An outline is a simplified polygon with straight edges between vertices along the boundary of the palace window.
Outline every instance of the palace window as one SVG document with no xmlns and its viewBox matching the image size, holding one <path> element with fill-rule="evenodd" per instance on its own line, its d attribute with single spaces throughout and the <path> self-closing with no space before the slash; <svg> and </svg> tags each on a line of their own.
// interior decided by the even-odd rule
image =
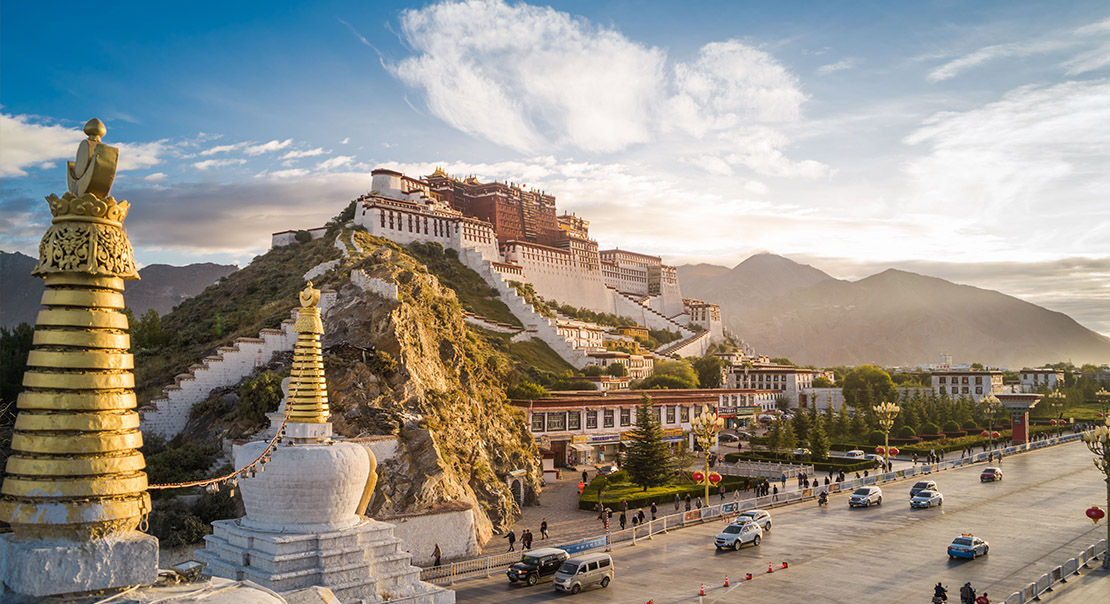
<svg viewBox="0 0 1110 604">
<path fill-rule="evenodd" d="M 939 388 L 940 394 L 944 395 L 945 393 L 946 395 L 946 386 L 940 386 Z"/>
<path fill-rule="evenodd" d="M 381 227 L 385 229 L 385 224 L 386 218 L 385 213 L 380 213 Z"/>
<path fill-rule="evenodd" d="M 675 411 L 675 406 L 667 406 L 667 424 L 674 424 L 676 416 Z"/>
<path fill-rule="evenodd" d="M 975 389 L 975 393 L 981 395 L 983 390 L 984 389 L 980 386 L 977 386 Z"/>
<path fill-rule="evenodd" d="M 654 412 L 656 416 L 655 420 L 661 424 L 662 424 L 662 408 L 658 407 L 654 408 Z"/>
<path fill-rule="evenodd" d="M 939 383 L 941 384 L 945 384 L 947 378 L 942 376 L 943 377 L 939 377 Z"/>
<path fill-rule="evenodd" d="M 568 420 L 567 424 L 568 430 L 581 430 L 581 413 L 577 411 L 573 411 L 568 413 Z"/>
<path fill-rule="evenodd" d="M 977 376 L 975 379 L 975 383 L 978 384 L 982 384 L 982 378 L 981 376 Z"/>
<path fill-rule="evenodd" d="M 586 410 L 586 429 L 597 429 L 597 410 Z"/>
<path fill-rule="evenodd" d="M 532 432 L 545 432 L 545 414 L 541 413 L 532 413 Z"/>
<path fill-rule="evenodd" d="M 620 425 L 623 427 L 631 425 L 631 410 L 628 408 L 620 408 Z"/>
<path fill-rule="evenodd" d="M 680 409 L 680 419 L 681 423 L 689 423 L 690 419 L 690 408 L 686 406 L 682 406 Z"/>
<path fill-rule="evenodd" d="M 614 411 L 611 409 L 605 409 L 603 412 L 603 427 L 608 428 L 614 427 Z"/>
</svg>

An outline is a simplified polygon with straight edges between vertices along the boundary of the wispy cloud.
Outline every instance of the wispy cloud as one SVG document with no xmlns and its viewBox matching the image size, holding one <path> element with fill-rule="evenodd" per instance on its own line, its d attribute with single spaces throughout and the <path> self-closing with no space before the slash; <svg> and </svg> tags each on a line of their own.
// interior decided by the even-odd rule
<svg viewBox="0 0 1110 604">
<path fill-rule="evenodd" d="M 249 145 L 244 148 L 245 154 L 249 156 L 255 156 L 288 148 L 294 140 L 290 138 L 283 141 L 273 140 L 265 143 L 254 145 Z"/>
<path fill-rule="evenodd" d="M 237 158 L 232 159 L 213 159 L 194 162 L 192 165 L 199 170 L 210 170 L 208 169 L 237 165 L 242 165 L 246 163 L 246 159 Z"/>
<path fill-rule="evenodd" d="M 318 164 L 317 169 L 325 171 L 332 171 L 342 167 L 349 166 L 355 158 L 351 156 L 336 156 Z"/>
<path fill-rule="evenodd" d="M 849 57 L 833 63 L 824 65 L 818 68 L 818 74 L 825 75 L 840 71 L 852 69 L 856 67 L 862 62 L 859 58 Z"/>
<path fill-rule="evenodd" d="M 281 159 L 296 159 L 308 157 L 313 157 L 325 154 L 326 153 L 322 147 L 317 147 L 317 148 L 306 150 L 300 150 L 290 151 L 281 156 Z"/>
</svg>

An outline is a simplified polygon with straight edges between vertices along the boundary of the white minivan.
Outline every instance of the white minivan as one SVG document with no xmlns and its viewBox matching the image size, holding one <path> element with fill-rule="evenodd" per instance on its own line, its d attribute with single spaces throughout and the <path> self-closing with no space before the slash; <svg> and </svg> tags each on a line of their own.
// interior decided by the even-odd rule
<svg viewBox="0 0 1110 604">
<path fill-rule="evenodd" d="M 847 459 L 865 460 L 866 458 L 864 450 L 850 450 L 845 453 L 844 457 Z"/>
<path fill-rule="evenodd" d="M 600 584 L 603 588 L 608 586 L 614 575 L 614 567 L 610 555 L 606 553 L 595 553 L 573 557 L 565 561 L 555 574 L 553 582 L 556 590 L 568 592 L 575 594 L 585 587 L 595 584 Z"/>
</svg>

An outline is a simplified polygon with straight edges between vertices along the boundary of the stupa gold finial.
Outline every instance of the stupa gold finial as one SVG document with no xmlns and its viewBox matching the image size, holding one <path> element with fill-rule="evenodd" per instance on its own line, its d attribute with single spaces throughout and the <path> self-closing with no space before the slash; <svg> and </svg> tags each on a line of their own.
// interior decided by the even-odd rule
<svg viewBox="0 0 1110 604">
<path fill-rule="evenodd" d="M 320 339 L 323 332 L 323 327 L 318 304 L 321 292 L 309 282 L 306 287 L 299 295 L 301 306 L 294 328 L 298 335 L 294 353 L 289 390 L 289 423 L 310 423 L 319 424 L 326 423 L 329 415 L 326 383 Z"/>
<path fill-rule="evenodd" d="M 157 540 L 133 531 L 150 506 L 134 388 L 133 366 L 123 292 L 125 279 L 137 279 L 131 245 L 122 228 L 127 202 L 118 203 L 108 195 L 118 151 L 98 141 L 106 130 L 100 120 L 91 120 L 84 129 L 91 136 L 78 148 L 77 161 L 69 164 L 71 192 L 48 198 L 55 219 L 41 241 L 39 262 L 32 274 L 45 278 L 45 290 L 24 378 L 5 476 L 0 492 L 0 519 L 12 524 L 13 538 L 5 554 L 32 567 L 63 555 L 57 545 L 37 549 L 36 539 L 61 539 L 82 543 L 126 540 L 145 553 L 153 546 L 153 567 L 133 563 L 132 568 L 68 579 L 54 586 L 50 568 L 36 569 L 37 584 L 21 584 L 27 589 L 60 589 L 57 593 L 108 588 L 118 581 L 143 582 L 134 578 L 156 578 Z M 16 550 L 14 543 L 31 544 Z"/>
</svg>

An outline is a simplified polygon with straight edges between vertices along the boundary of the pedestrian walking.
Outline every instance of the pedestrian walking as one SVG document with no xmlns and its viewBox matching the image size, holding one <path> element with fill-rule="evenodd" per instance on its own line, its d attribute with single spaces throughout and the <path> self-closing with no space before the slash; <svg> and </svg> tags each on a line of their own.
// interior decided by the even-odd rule
<svg viewBox="0 0 1110 604">
<path fill-rule="evenodd" d="M 778 490 L 778 486 L 774 486 L 776 487 L 773 487 L 773 500 L 777 501 Z"/>
<path fill-rule="evenodd" d="M 508 551 L 515 551 L 515 544 L 517 536 L 513 530 L 510 530 L 508 534 L 504 537 L 508 540 L 509 546 Z"/>
<path fill-rule="evenodd" d="M 623 512 L 620 514 L 619 521 L 622 532 L 626 527 L 627 518 L 626 520 L 626 513 L 622 511 Z"/>
<path fill-rule="evenodd" d="M 975 595 L 975 591 L 970 582 L 966 582 L 960 589 L 961 604 L 974 604 Z"/>
<path fill-rule="evenodd" d="M 521 538 L 522 550 L 526 550 L 531 549 L 532 543 L 532 535 L 529 529 L 525 529 L 522 533 Z"/>
<path fill-rule="evenodd" d="M 436 543 L 432 554 L 434 559 L 434 566 L 441 566 L 441 560 L 442 552 L 439 544 Z"/>
<path fill-rule="evenodd" d="M 975 604 L 990 604 L 990 600 L 989 600 L 987 592 L 984 592 L 983 594 L 975 599 Z"/>
<path fill-rule="evenodd" d="M 603 504 L 599 501 L 595 506 L 595 508 L 598 514 L 598 519 L 603 521 L 604 517 L 604 508 Z"/>
<path fill-rule="evenodd" d="M 692 507 L 692 500 L 691 496 L 688 492 L 685 498 L 685 509 L 686 511 L 690 511 Z"/>
<path fill-rule="evenodd" d="M 642 508 L 638 511 L 638 518 L 641 525 L 644 524 L 645 520 L 645 514 Z"/>
<path fill-rule="evenodd" d="M 703 503 L 700 497 L 700 495 L 696 500 L 696 508 L 700 510 L 703 506 Z"/>
<path fill-rule="evenodd" d="M 725 501 L 726 490 L 727 490 L 723 483 L 722 483 L 719 488 L 719 493 L 721 501 Z"/>
<path fill-rule="evenodd" d="M 781 483 L 783 487 L 784 490 L 787 478 L 784 472 L 781 476 Z"/>
<path fill-rule="evenodd" d="M 626 499 L 622 499 L 621 502 L 621 510 L 622 514 L 628 511 L 628 504 Z"/>
<path fill-rule="evenodd" d="M 637 515 L 633 513 L 632 520 L 632 526 L 634 530 L 637 527 L 639 520 Z"/>
<path fill-rule="evenodd" d="M 681 500 L 678 494 L 676 493 L 674 497 L 674 506 L 675 512 L 679 512 Z"/>
<path fill-rule="evenodd" d="M 582 496 L 583 490 L 584 492 L 585 482 L 584 481 L 580 481 L 578 484 L 578 494 Z"/>
<path fill-rule="evenodd" d="M 866 478 L 869 476 L 868 471 L 869 470 L 864 470 L 863 477 Z"/>
<path fill-rule="evenodd" d="M 917 466 L 916 465 L 918 462 L 918 454 L 914 452 L 912 462 L 913 460 L 913 465 Z"/>
<path fill-rule="evenodd" d="M 824 482 L 825 486 L 828 486 L 830 483 L 830 479 L 829 477 L 825 477 Z"/>
<path fill-rule="evenodd" d="M 581 474 L 582 482 L 584 483 L 588 482 L 588 472 L 584 469 Z"/>
<path fill-rule="evenodd" d="M 540 529 L 541 531 L 541 540 L 549 538 L 548 529 L 548 524 L 545 517 L 541 523 Z"/>
<path fill-rule="evenodd" d="M 657 503 L 653 501 L 650 506 L 652 519 L 654 521 L 656 518 L 657 513 L 658 509 L 656 504 Z"/>
</svg>

